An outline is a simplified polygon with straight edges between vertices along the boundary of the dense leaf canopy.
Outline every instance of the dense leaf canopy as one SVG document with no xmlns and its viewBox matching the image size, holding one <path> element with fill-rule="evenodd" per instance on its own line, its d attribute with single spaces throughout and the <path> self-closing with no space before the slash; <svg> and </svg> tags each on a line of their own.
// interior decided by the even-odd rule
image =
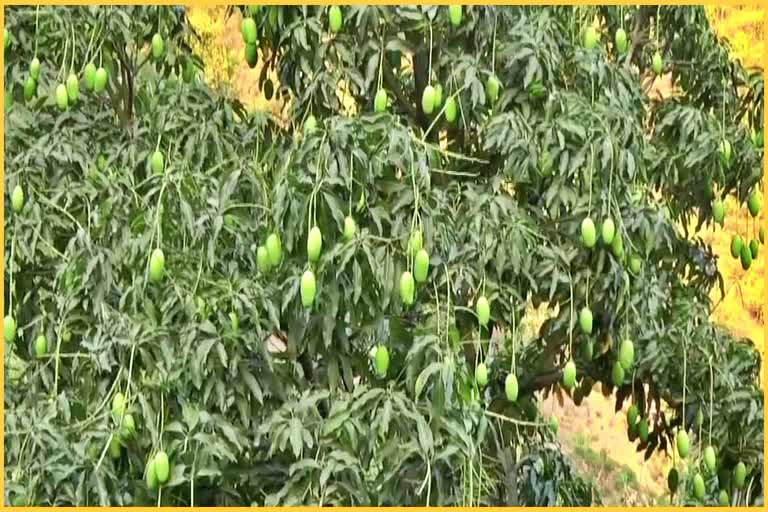
<svg viewBox="0 0 768 512">
<path fill-rule="evenodd" d="M 43 505 L 302 505 L 468 505 L 479 504 L 586 505 L 600 502 L 590 484 L 574 473 L 540 407 L 541 391 L 568 395 L 578 405 L 599 381 L 606 396 L 615 393 L 617 411 L 632 402 L 649 426 L 647 437 L 628 426 L 628 439 L 645 453 L 674 452 L 676 430 L 688 430 L 693 445 L 676 502 L 715 504 L 723 488 L 737 504 L 763 503 L 763 406 L 759 354 L 749 340 L 737 339 L 710 321 L 712 287 L 725 288 L 711 247 L 688 232 L 687 226 L 712 222 L 712 198 L 735 194 L 742 203 L 761 185 L 763 149 L 751 135 L 763 128 L 763 74 L 728 60 L 727 47 L 713 34 L 702 7 L 465 7 L 456 26 L 443 6 L 345 6 L 340 31 L 331 33 L 327 6 L 242 8 L 255 21 L 265 69 L 274 68 L 293 112 L 287 127 L 208 88 L 198 74 L 201 62 L 189 53 L 190 32 L 183 9 L 172 7 L 40 7 L 6 7 L 5 87 L 5 306 L 20 330 L 6 342 L 5 435 L 6 501 Z M 408 240 L 420 229 L 430 268 L 409 306 L 401 300 L 401 274 L 416 270 Z M 679 93 L 659 100 L 645 90 L 657 49 Z M 530 304 L 548 303 L 556 312 L 531 340 L 524 340 L 519 327 Z M 707 444 L 717 452 L 717 469 L 704 474 L 707 494 L 699 500 L 687 487 Z M 160 449 L 170 457 L 170 478 L 157 490 L 146 484 L 149 463 Z M 62 111 L 56 104 L 56 89 L 72 71 L 80 81 L 79 100 Z M 281 239 L 282 258 L 268 269 L 259 265 L 258 250 L 273 232 Z M 84 72 L 89 62 L 108 71 L 108 86 L 102 95 L 88 89 Z M 441 86 L 442 101 L 430 116 L 421 109 L 424 87 Z M 316 262 L 307 260 L 308 231 L 316 225 L 322 231 L 322 250 Z M 581 224 L 587 216 L 597 225 L 598 241 L 590 250 L 581 241 Z M 629 339 L 634 347 L 630 368 L 616 377 L 620 345 Z M 302 302 L 302 276 L 310 269 L 317 293 L 308 309 Z M 23 93 L 35 55 L 42 64 L 31 98 Z M 480 325 L 474 308 L 482 295 L 491 303 L 488 326 Z M 565 363 L 575 361 L 577 385 L 569 391 L 562 383 Z M 504 387 L 511 371 L 520 383 L 517 400 L 507 400 Z M 598 19 L 597 48 L 584 48 L 584 33 Z M 583 334 L 578 317 L 585 306 L 593 313 L 591 334 Z M 24 207 L 14 212 L 10 192 L 19 184 L 25 193 Z M 628 50 L 620 54 L 613 40 L 620 26 L 628 33 Z M 389 368 L 379 373 L 373 363 L 383 346 L 389 351 Z M 607 216 L 616 224 L 612 245 L 599 233 Z M 154 249 L 163 250 L 165 274 L 155 280 Z M 743 489 L 730 478 L 740 460 L 747 466 Z M 387 112 L 373 112 L 377 90 L 387 90 Z M 117 392 L 126 398 L 127 413 L 110 415 Z M 482 362 L 489 370 L 488 386 L 478 385 L 474 371 Z M 725 138 L 733 150 L 727 166 L 717 150 Z M 136 424 L 132 433 L 115 426 L 128 413 Z M 354 237 L 342 236 L 348 215 L 357 223 Z M 449 100 L 458 107 L 454 123 L 445 119 Z M 160 172 L 153 171 L 154 152 L 164 155 Z M 502 85 L 494 102 L 489 77 Z"/>
</svg>

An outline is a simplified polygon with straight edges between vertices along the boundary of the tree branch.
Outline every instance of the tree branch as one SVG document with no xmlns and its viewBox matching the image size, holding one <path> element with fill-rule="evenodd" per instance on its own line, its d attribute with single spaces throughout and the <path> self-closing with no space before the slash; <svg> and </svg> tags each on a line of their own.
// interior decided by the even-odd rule
<svg viewBox="0 0 768 512">
<path fill-rule="evenodd" d="M 562 368 L 555 367 L 546 370 L 541 373 L 521 378 L 519 389 L 519 395 L 533 394 L 536 392 L 549 387 L 559 382 L 562 378 Z M 606 380 L 607 376 L 599 372 L 595 364 L 589 364 L 588 366 L 579 368 L 581 375 L 589 377 L 595 382 Z M 615 389 L 618 392 L 627 389 L 637 388 L 647 383 L 642 379 L 642 375 L 638 374 L 633 380 L 627 381 L 621 386 Z M 668 392 L 663 392 L 660 397 L 672 408 L 678 408 L 682 403 L 681 399 L 674 397 Z M 506 374 L 497 376 L 496 382 L 499 389 L 503 391 L 506 377 Z"/>
<path fill-rule="evenodd" d="M 125 94 L 123 98 L 122 113 L 121 117 L 127 126 L 130 122 L 132 115 L 133 91 L 133 85 L 129 63 L 124 47 L 117 45 L 117 53 L 120 64 L 121 72 L 123 80 L 124 92 Z"/>
<path fill-rule="evenodd" d="M 420 122 L 419 112 L 415 109 L 403 92 L 398 82 L 391 69 L 392 66 L 385 54 L 384 58 L 385 64 L 383 67 L 383 77 L 388 89 L 390 89 L 395 96 L 400 107 L 407 112 L 412 119 L 416 122 Z"/>
<path fill-rule="evenodd" d="M 641 34 L 647 26 L 650 16 L 654 10 L 654 6 L 644 6 L 639 9 L 638 16 L 636 16 L 630 40 L 630 47 L 625 65 L 628 67 L 633 62 L 637 64 L 635 57 L 635 51 L 647 42 L 647 38 L 641 38 Z"/>
<path fill-rule="evenodd" d="M 411 43 L 420 50 L 415 51 L 412 58 L 415 90 L 416 103 L 419 107 L 417 110 L 417 121 L 424 131 L 428 128 L 430 121 L 420 108 L 420 100 L 424 90 L 429 83 L 430 77 L 428 76 L 429 56 L 429 48 L 425 48 L 420 34 L 409 34 Z"/>
</svg>

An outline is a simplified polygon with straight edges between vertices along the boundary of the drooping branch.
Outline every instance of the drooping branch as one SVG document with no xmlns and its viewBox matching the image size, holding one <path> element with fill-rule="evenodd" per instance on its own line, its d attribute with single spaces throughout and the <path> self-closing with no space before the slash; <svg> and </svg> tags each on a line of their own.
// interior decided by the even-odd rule
<svg viewBox="0 0 768 512">
<path fill-rule="evenodd" d="M 520 396 L 533 394 L 537 392 L 550 387 L 562 380 L 562 369 L 558 367 L 553 367 L 536 374 L 525 374 L 520 377 L 519 388 L 519 392 Z M 596 364 L 593 363 L 579 368 L 579 373 L 583 376 L 589 377 L 595 382 L 607 380 L 608 376 L 601 372 Z M 636 374 L 633 379 L 625 380 L 623 385 L 616 388 L 617 392 L 620 392 L 631 389 L 636 389 L 640 386 L 649 384 L 649 380 L 645 374 Z M 681 398 L 674 396 L 668 391 L 664 391 L 661 395 L 661 399 L 672 408 L 677 408 L 683 404 Z M 503 391 L 506 374 L 497 375 L 496 381 L 499 389 Z"/>
<path fill-rule="evenodd" d="M 416 104 L 421 105 L 420 100 L 424 90 L 429 83 L 430 79 L 429 74 L 429 47 L 425 46 L 420 33 L 410 33 L 409 38 L 414 47 L 419 49 L 413 55 L 413 71 L 415 92 Z M 423 112 L 419 107 L 417 113 L 418 124 L 426 131 L 431 121 Z"/>
<path fill-rule="evenodd" d="M 644 6 L 639 9 L 638 14 L 635 18 L 630 40 L 630 46 L 627 59 L 626 60 L 626 66 L 630 66 L 630 63 L 638 64 L 635 52 L 647 43 L 647 35 L 646 33 L 649 27 L 649 23 L 650 17 L 655 10 L 654 6 Z"/>
<path fill-rule="evenodd" d="M 383 67 L 383 77 L 387 87 L 394 95 L 401 109 L 407 112 L 414 122 L 419 122 L 420 118 L 419 113 L 413 106 L 412 102 L 407 98 L 391 70 L 392 66 L 385 54 L 384 60 L 385 64 Z"/>
<path fill-rule="evenodd" d="M 131 68 L 129 60 L 125 52 L 125 48 L 121 45 L 117 45 L 117 54 L 120 65 L 120 69 L 122 77 L 123 87 L 123 93 L 121 115 L 121 119 L 126 126 L 130 125 L 132 117 L 133 95 L 133 82 L 132 75 L 133 71 Z"/>
</svg>

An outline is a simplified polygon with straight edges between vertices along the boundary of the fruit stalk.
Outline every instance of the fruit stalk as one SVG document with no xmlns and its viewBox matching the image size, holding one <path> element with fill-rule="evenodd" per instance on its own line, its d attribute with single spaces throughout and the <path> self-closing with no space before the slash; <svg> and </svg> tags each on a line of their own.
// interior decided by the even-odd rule
<svg viewBox="0 0 768 512">
<path fill-rule="evenodd" d="M 721 139 L 725 140 L 725 94 L 723 94 L 722 97 L 722 108 L 721 129 Z M 726 79 L 724 75 L 723 77 L 723 84 L 724 90 L 726 87 Z"/>
<path fill-rule="evenodd" d="M 36 6 L 35 21 L 35 40 L 34 53 L 34 57 L 37 57 L 38 47 L 38 36 L 39 14 L 40 6 L 38 5 Z"/>
<path fill-rule="evenodd" d="M 322 165 L 316 165 L 315 184 L 310 198 L 307 229 L 309 233 L 310 226 L 316 225 L 316 196 L 319 190 L 322 180 L 320 180 L 320 172 L 321 166 L 325 164 L 325 160 Z M 319 147 L 323 147 L 328 132 L 324 132 L 323 136 Z M 319 161 L 319 154 L 318 159 Z"/>
<path fill-rule="evenodd" d="M 624 28 L 623 21 L 623 6 L 621 5 L 619 5 L 619 11 L 620 27 L 623 31 Z"/>
<path fill-rule="evenodd" d="M 381 39 L 381 50 L 379 66 L 378 89 L 381 89 L 383 86 L 383 64 L 385 48 L 383 37 Z"/>
<path fill-rule="evenodd" d="M 53 391 L 51 398 L 54 399 L 57 395 L 57 388 L 59 376 L 59 369 L 61 357 L 61 347 L 62 337 L 59 329 L 56 334 L 56 338 L 55 365 L 55 383 Z"/>
<path fill-rule="evenodd" d="M 72 42 L 73 42 L 71 59 L 70 62 L 70 70 L 74 70 L 75 57 L 76 53 L 75 50 L 76 42 L 76 38 L 74 28 L 74 23 L 72 26 L 71 24 Z"/>
<path fill-rule="evenodd" d="M 712 439 L 713 410 L 714 388 L 714 374 L 713 369 L 712 358 L 711 355 L 709 360 L 710 372 L 710 399 L 709 422 L 709 427 L 708 438 L 709 444 L 711 447 Z"/>
<path fill-rule="evenodd" d="M 612 196 L 612 187 L 613 169 L 614 171 L 613 164 L 613 158 L 611 158 L 611 167 L 609 172 L 609 176 L 608 199 L 608 208 L 607 215 L 610 219 L 611 216 Z M 618 211 L 620 216 L 620 208 Z"/>
<path fill-rule="evenodd" d="M 590 160 L 588 180 L 589 180 L 589 185 L 588 208 L 588 215 L 591 215 L 592 192 L 593 178 L 594 156 L 594 147 L 590 144 Z M 592 86 L 594 92 L 594 79 L 592 79 Z M 594 102 L 594 93 L 593 95 L 593 104 Z"/>
<path fill-rule="evenodd" d="M 419 222 L 418 212 L 419 204 L 419 193 L 418 188 L 416 184 L 415 177 L 415 172 L 413 168 L 413 164 L 411 164 L 410 172 L 411 176 L 414 199 L 414 209 L 412 219 L 411 229 L 411 233 L 415 232 L 416 227 Z M 412 262 L 415 255 L 413 251 L 408 248 L 408 262 L 407 266 L 410 271 Z"/>
<path fill-rule="evenodd" d="M 162 451 L 163 445 L 162 434 L 164 426 L 164 393 L 161 391 L 160 395 L 161 403 L 158 415 L 159 423 L 158 432 L 160 432 L 159 439 L 159 444 Z"/>
<path fill-rule="evenodd" d="M 69 44 L 69 39 L 65 38 L 64 44 L 65 44 L 62 56 L 62 61 L 59 72 L 57 75 L 57 82 L 61 80 L 63 76 L 66 66 L 66 56 Z"/>
<path fill-rule="evenodd" d="M 437 320 L 436 318 L 437 328 L 437 337 L 439 341 L 441 339 L 440 322 L 440 316 L 441 312 L 440 308 L 439 291 L 438 293 L 437 283 L 433 280 L 433 289 L 435 294 L 436 310 L 436 314 Z M 446 311 L 446 324 L 445 333 L 446 335 L 445 338 L 447 342 L 448 322 L 448 311 Z"/>
<path fill-rule="evenodd" d="M 428 64 L 427 83 L 429 84 L 431 81 L 432 60 L 433 44 L 433 35 L 432 24 L 430 20 L 429 27 L 429 59 Z"/>
<path fill-rule="evenodd" d="M 84 72 L 86 64 L 91 61 L 90 54 L 93 47 L 93 43 L 95 39 L 96 33 L 100 30 L 100 26 L 95 25 L 92 31 L 88 46 L 85 54 L 86 56 L 83 62 L 83 66 L 80 71 L 82 73 Z"/>
<path fill-rule="evenodd" d="M 129 372 L 124 395 L 126 404 L 129 402 L 130 396 L 130 387 L 132 376 L 134 357 L 136 347 L 136 343 L 134 343 L 131 349 L 131 353 L 129 363 Z M 123 411 L 123 418 L 125 414 L 125 411 Z M 121 420 L 120 424 L 122 424 L 122 416 Z M 127 410 L 127 406 L 125 409 Z"/>
<path fill-rule="evenodd" d="M 113 432 L 107 440 L 102 451 L 99 459 L 94 469 L 94 472 L 98 472 L 99 469 L 105 457 L 107 452 L 109 449 L 112 442 L 112 440 L 115 434 Z"/>
<path fill-rule="evenodd" d="M 495 72 L 495 48 L 496 38 L 497 18 L 496 11 L 494 11 L 494 23 L 492 41 L 492 51 L 491 68 L 492 72 Z"/>
<path fill-rule="evenodd" d="M 159 221 L 160 219 L 160 214 L 162 206 L 162 200 L 167 181 L 164 178 L 161 188 L 160 193 L 158 197 L 157 208 L 155 216 L 152 235 L 150 241 L 149 246 L 152 247 L 154 241 L 155 235 L 157 235 L 158 241 L 156 248 L 160 248 L 161 229 Z M 142 293 L 145 293 L 148 280 L 147 278 L 150 270 L 152 255 L 152 251 L 149 251 L 147 257 L 146 271 Z"/>
<path fill-rule="evenodd" d="M 687 344 L 685 338 L 683 341 L 683 376 L 682 399 L 682 427 L 685 432 L 686 430 L 685 408 L 686 396 L 686 389 L 687 367 Z"/>
<path fill-rule="evenodd" d="M 8 314 L 11 314 L 13 311 L 13 302 L 14 296 L 13 289 L 14 291 L 13 282 L 14 259 L 15 241 L 15 236 L 16 232 L 14 227 L 11 243 L 11 247 L 8 273 L 9 271 L 9 297 Z"/>
<path fill-rule="evenodd" d="M 511 371 L 512 369 L 512 374 L 516 375 L 516 317 L 513 309 L 512 316 L 512 366 Z M 573 316 L 571 316 L 571 322 L 573 322 Z"/>
<path fill-rule="evenodd" d="M 353 189 L 354 177 L 353 168 L 354 160 L 353 156 L 352 149 L 350 149 L 350 161 L 349 186 L 348 209 L 348 215 L 351 216 L 352 214 L 352 201 Z M 382 50 L 382 56 L 383 54 L 383 48 Z"/>
<path fill-rule="evenodd" d="M 569 270 L 570 301 L 570 318 L 569 341 L 569 353 L 572 358 L 573 356 L 573 331 L 575 327 L 574 309 L 574 305 L 573 282 L 572 277 Z"/>
</svg>

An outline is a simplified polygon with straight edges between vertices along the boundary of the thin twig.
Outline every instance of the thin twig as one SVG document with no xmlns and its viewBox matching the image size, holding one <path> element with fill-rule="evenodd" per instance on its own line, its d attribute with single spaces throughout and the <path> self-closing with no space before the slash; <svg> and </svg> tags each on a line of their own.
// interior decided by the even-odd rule
<svg viewBox="0 0 768 512">
<path fill-rule="evenodd" d="M 447 150 L 440 148 L 440 147 L 422 140 L 412 134 L 412 140 L 449 158 L 483 164 L 487 165 L 491 162 L 481 159 L 467 156 Z"/>
<path fill-rule="evenodd" d="M 545 427 L 546 425 L 545 423 L 533 422 L 523 420 L 519 420 L 515 419 L 487 410 L 486 409 L 485 414 L 498 419 L 504 421 L 512 423 L 516 425 L 525 426 L 541 427 Z"/>
</svg>

